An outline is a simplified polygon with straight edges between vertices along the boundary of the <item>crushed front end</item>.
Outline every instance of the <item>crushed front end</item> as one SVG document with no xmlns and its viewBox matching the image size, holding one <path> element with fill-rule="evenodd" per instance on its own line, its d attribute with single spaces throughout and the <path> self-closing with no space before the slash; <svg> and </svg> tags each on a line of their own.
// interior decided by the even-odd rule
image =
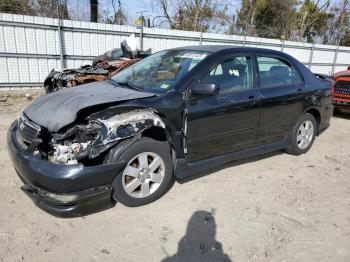
<svg viewBox="0 0 350 262">
<path fill-rule="evenodd" d="M 111 148 L 117 145 L 119 141 L 134 137 L 141 132 L 151 126 L 165 127 L 163 123 L 157 115 L 150 109 L 125 111 L 113 116 L 102 116 L 98 113 L 92 115 L 80 122 L 72 124 L 55 133 L 50 133 L 44 128 L 31 121 L 24 113 L 9 127 L 7 140 L 9 152 L 16 171 L 23 182 L 22 190 L 31 197 L 35 204 L 47 212 L 60 217 L 72 217 L 85 215 L 106 209 L 115 205 L 112 195 L 112 183 L 115 178 L 122 170 L 126 163 L 121 162 L 113 163 L 106 163 L 105 158 Z"/>
</svg>

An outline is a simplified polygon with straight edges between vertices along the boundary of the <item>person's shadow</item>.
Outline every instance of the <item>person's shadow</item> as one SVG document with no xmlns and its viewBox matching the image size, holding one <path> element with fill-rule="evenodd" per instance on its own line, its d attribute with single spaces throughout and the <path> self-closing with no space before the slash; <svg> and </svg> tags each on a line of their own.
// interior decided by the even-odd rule
<svg viewBox="0 0 350 262">
<path fill-rule="evenodd" d="M 170 257 L 165 258 L 162 262 L 169 262 L 178 261 L 184 262 L 188 261 L 195 262 L 193 261 L 207 262 L 211 261 L 215 262 L 224 261 L 231 261 L 229 257 L 225 254 L 223 252 L 221 243 L 215 240 L 216 230 L 216 225 L 215 220 L 212 214 L 208 212 L 204 211 L 196 211 L 192 216 L 188 224 L 186 234 L 179 242 L 178 247 L 177 253 Z"/>
</svg>

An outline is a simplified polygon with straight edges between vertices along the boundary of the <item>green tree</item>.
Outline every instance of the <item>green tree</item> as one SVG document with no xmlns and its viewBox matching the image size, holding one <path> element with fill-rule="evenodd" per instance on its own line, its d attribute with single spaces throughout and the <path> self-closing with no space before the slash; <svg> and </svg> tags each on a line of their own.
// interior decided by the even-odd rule
<svg viewBox="0 0 350 262">
<path fill-rule="evenodd" d="M 63 19 L 69 19 L 69 13 L 67 4 L 67 0 L 37 0 L 34 4 L 34 6 L 36 10 L 36 15 L 46 17 L 52 17 L 57 18 L 58 16 Z"/>
<path fill-rule="evenodd" d="M 211 29 L 215 28 L 215 24 L 217 24 L 217 20 L 220 20 L 220 16 L 223 17 L 223 13 L 226 8 L 220 8 L 216 1 L 212 0 L 180 0 L 176 1 L 164 0 L 157 0 L 158 6 L 159 6 L 164 18 L 166 19 L 171 29 L 175 29 L 193 31 L 199 31 L 206 32 Z"/>
<path fill-rule="evenodd" d="M 35 15 L 36 13 L 36 11 L 34 7 L 33 6 L 33 2 L 30 0 L 0 0 L 0 12 L 5 13 L 19 14 L 26 15 Z"/>
<path fill-rule="evenodd" d="M 127 24 L 127 17 L 123 8 L 122 9 L 121 1 L 119 0 L 117 1 L 118 5 L 118 7 L 115 6 L 115 0 L 112 0 L 112 4 L 114 11 L 114 17 L 113 22 L 114 24 L 123 25 Z"/>
<path fill-rule="evenodd" d="M 281 37 L 289 39 L 291 35 L 293 26 L 293 19 L 295 16 L 297 4 L 297 0 L 242 0 L 240 8 L 237 13 L 237 21 L 236 25 L 239 31 L 242 33 L 253 36 L 276 38 L 281 38 Z"/>
<path fill-rule="evenodd" d="M 309 42 L 314 42 L 314 39 L 320 36 L 327 28 L 328 24 L 327 24 L 329 20 L 332 16 L 327 10 L 329 6 L 330 2 L 329 0 L 325 2 L 321 5 L 319 0 L 315 2 L 310 0 L 305 0 L 299 10 L 296 14 L 295 18 L 296 24 L 295 22 L 295 27 L 298 33 L 297 39 L 295 40 L 300 40 L 305 39 Z"/>
<path fill-rule="evenodd" d="M 126 25 L 127 21 L 127 18 L 125 13 L 124 10 L 120 7 L 115 14 L 115 22 L 113 23 L 120 25 Z"/>
<path fill-rule="evenodd" d="M 331 8 L 330 14 L 330 18 L 328 22 L 327 30 L 325 30 L 322 36 L 322 40 L 324 44 L 343 45 L 349 45 L 350 20 L 349 0 L 344 0 Z"/>
<path fill-rule="evenodd" d="M 340 45 L 343 46 L 350 46 L 350 30 L 347 30 L 342 37 L 340 41 Z"/>
</svg>

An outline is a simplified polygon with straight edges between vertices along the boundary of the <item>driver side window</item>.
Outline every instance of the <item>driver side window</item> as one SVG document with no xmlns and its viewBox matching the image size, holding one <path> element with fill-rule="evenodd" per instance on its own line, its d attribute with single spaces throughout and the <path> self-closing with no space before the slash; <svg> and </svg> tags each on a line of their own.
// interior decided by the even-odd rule
<svg viewBox="0 0 350 262">
<path fill-rule="evenodd" d="M 203 83 L 217 84 L 219 87 L 219 94 L 226 94 L 238 92 L 248 90 L 253 88 L 252 60 L 250 57 L 242 56 L 237 56 L 228 59 L 212 67 L 208 73 L 204 77 L 201 81 Z"/>
</svg>

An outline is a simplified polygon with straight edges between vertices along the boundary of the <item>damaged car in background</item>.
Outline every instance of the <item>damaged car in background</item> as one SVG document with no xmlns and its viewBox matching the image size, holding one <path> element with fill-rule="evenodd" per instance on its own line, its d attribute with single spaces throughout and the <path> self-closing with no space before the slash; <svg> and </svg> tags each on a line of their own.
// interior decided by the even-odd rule
<svg viewBox="0 0 350 262">
<path fill-rule="evenodd" d="M 348 66 L 346 70 L 334 73 L 331 78 L 334 80 L 333 88 L 332 89 L 334 97 L 333 96 L 333 101 L 335 108 L 336 112 L 339 113 L 343 110 L 348 111 L 350 110 L 350 66 Z"/>
<path fill-rule="evenodd" d="M 144 51 L 137 50 L 135 34 L 133 34 L 121 42 L 121 47 L 113 49 L 105 53 L 94 58 L 91 65 L 84 65 L 77 69 L 66 69 L 59 71 L 52 70 L 46 78 L 44 82 L 44 87 L 46 94 L 54 92 L 59 90 L 97 81 L 102 81 L 107 79 L 151 54 L 151 49 Z"/>
<path fill-rule="evenodd" d="M 287 54 L 271 50 L 212 45 L 183 47 L 158 52 L 125 69 L 105 81 L 95 82 L 59 91 L 39 98 L 26 108 L 18 119 L 10 127 L 8 133 L 8 149 L 16 171 L 23 182 L 22 190 L 41 208 L 54 215 L 64 217 L 81 216 L 113 206 L 117 201 L 132 207 L 148 204 L 159 198 L 168 191 L 176 178 L 181 181 L 233 160 L 283 149 L 294 155 L 304 154 L 310 149 L 316 136 L 328 127 L 333 113 L 331 83 L 316 77 L 302 64 Z"/>
</svg>

